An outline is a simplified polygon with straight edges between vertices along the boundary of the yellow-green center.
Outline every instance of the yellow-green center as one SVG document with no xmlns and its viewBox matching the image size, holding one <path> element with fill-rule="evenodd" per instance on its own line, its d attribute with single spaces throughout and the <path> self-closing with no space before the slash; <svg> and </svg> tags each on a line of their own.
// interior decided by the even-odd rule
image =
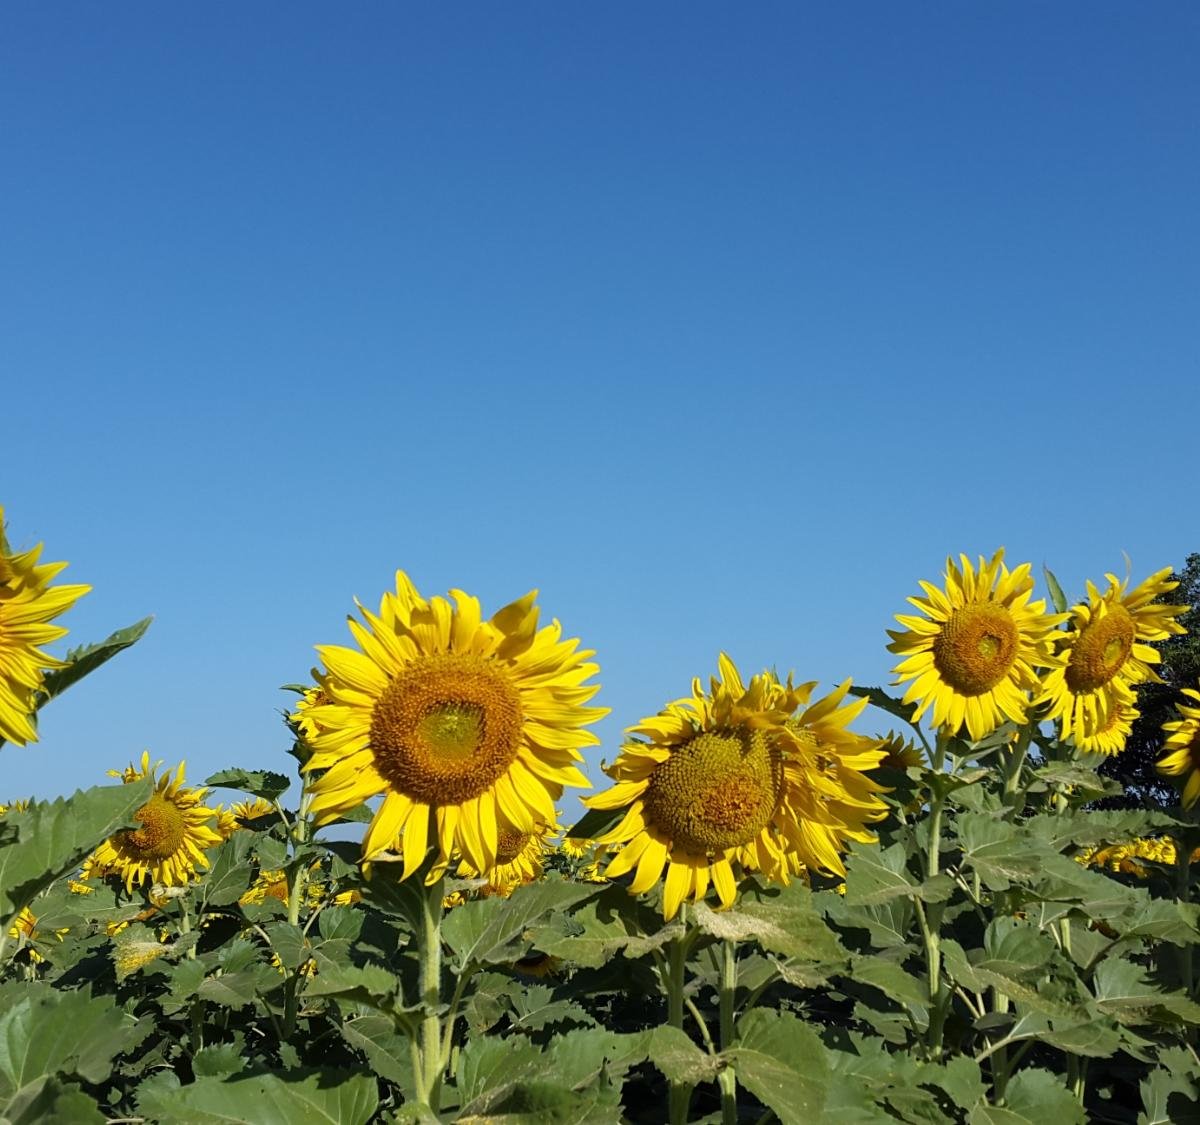
<svg viewBox="0 0 1200 1125">
<path fill-rule="evenodd" d="M 523 718 L 518 691 L 502 665 L 484 658 L 445 652 L 420 659 L 404 667 L 381 694 L 372 712 L 369 743 L 379 772 L 395 790 L 429 805 L 458 804 L 480 795 L 508 770 L 520 747 Z"/>
<path fill-rule="evenodd" d="M 139 829 L 127 830 L 120 834 L 122 845 L 127 852 L 132 852 L 136 858 L 149 862 L 165 860 L 174 855 L 181 847 L 185 836 L 185 823 L 183 811 L 161 793 L 156 793 L 134 813 L 133 819 L 141 825 Z"/>
<path fill-rule="evenodd" d="M 1019 631 L 1011 613 L 1006 607 L 997 603 L 982 603 L 964 606 L 954 610 L 933 642 L 932 649 L 934 663 L 942 679 L 963 696 L 977 696 L 990 691 L 1005 679 L 1014 663 L 1019 646 Z"/>
<path fill-rule="evenodd" d="M 696 853 L 715 853 L 750 842 L 769 822 L 779 802 L 782 785 L 782 761 L 762 732 L 740 727 L 701 733 L 673 751 L 671 757 L 656 768 L 644 798 L 647 821 L 671 839 L 674 845 Z"/>
<path fill-rule="evenodd" d="M 1084 693 L 1096 690 L 1108 684 L 1118 673 L 1130 654 L 1136 638 L 1136 626 L 1131 614 L 1120 604 L 1113 606 L 1104 616 L 1095 618 L 1082 629 L 1071 650 L 1065 674 L 1065 681 L 1071 692 Z"/>
</svg>

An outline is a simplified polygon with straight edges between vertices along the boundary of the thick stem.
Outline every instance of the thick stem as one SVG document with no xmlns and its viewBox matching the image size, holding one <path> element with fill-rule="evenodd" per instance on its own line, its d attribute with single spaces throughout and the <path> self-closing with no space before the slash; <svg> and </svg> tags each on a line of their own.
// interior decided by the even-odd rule
<svg viewBox="0 0 1200 1125">
<path fill-rule="evenodd" d="M 443 1074 L 442 1025 L 439 1011 L 441 999 L 442 953 L 440 928 L 443 912 L 442 902 L 444 895 L 443 879 L 439 879 L 424 889 L 418 933 L 419 989 L 422 1008 L 419 1054 L 421 1073 L 417 1078 L 417 1088 L 427 1106 L 437 1115 L 440 1111 L 440 1093 Z"/>
<path fill-rule="evenodd" d="M 203 1046 L 203 1032 L 204 1020 L 203 1001 L 198 997 L 193 997 L 189 1007 L 190 1034 L 192 1055 L 195 1055 Z M 190 934 L 192 930 L 190 906 L 186 894 L 180 901 L 180 935 Z M 187 951 L 186 956 L 192 960 L 197 956 L 194 942 Z"/>
<path fill-rule="evenodd" d="M 948 997 L 944 996 L 941 975 L 940 932 L 943 904 L 931 902 L 927 913 L 920 899 L 916 899 L 914 903 L 924 942 L 928 985 L 929 1019 L 926 1040 L 926 1051 L 930 1058 L 937 1059 L 941 1055 L 943 1033 Z M 926 865 L 926 877 L 932 880 L 940 871 L 940 843 L 944 798 L 940 791 L 933 794 L 930 803 Z M 939 772 L 943 771 L 947 750 L 947 738 L 939 733 L 931 769 Z"/>
<path fill-rule="evenodd" d="M 736 946 L 732 940 L 726 939 L 722 941 L 722 956 L 719 1005 L 720 1031 L 720 1045 L 723 1052 L 732 1046 L 734 1034 L 734 1017 L 737 977 Z M 735 1068 L 727 1061 L 725 1066 L 717 1073 L 721 1099 L 722 1125 L 737 1125 L 737 1084 Z"/>
</svg>

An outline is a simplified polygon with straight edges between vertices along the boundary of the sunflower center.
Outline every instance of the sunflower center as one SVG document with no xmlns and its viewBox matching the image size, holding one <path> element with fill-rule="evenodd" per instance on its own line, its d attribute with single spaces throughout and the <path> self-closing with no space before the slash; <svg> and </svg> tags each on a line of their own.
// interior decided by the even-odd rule
<svg viewBox="0 0 1200 1125">
<path fill-rule="evenodd" d="M 943 680 L 962 695 L 975 696 L 988 692 L 1005 678 L 1012 666 L 1017 652 L 1019 636 L 1017 627 L 1009 610 L 996 602 L 962 606 L 953 612 L 932 645 L 934 663 Z"/>
<path fill-rule="evenodd" d="M 138 829 L 125 831 L 122 835 L 124 846 L 135 853 L 140 860 L 164 860 L 174 855 L 183 843 L 185 832 L 184 814 L 176 805 L 159 793 L 155 793 L 134 815 L 133 819 L 143 826 Z"/>
<path fill-rule="evenodd" d="M 734 728 L 701 733 L 674 751 L 669 759 L 657 767 L 644 797 L 648 821 L 670 838 L 674 845 L 699 853 L 715 853 L 747 843 L 767 825 L 779 801 L 782 784 L 782 763 L 777 753 L 773 752 L 763 732 L 744 728 Z"/>
<path fill-rule="evenodd" d="M 498 832 L 498 843 L 496 857 L 497 866 L 511 863 L 518 858 L 533 837 L 531 833 L 523 833 L 509 827 L 501 827 Z"/>
<path fill-rule="evenodd" d="M 1136 636 L 1135 622 L 1123 605 L 1114 605 L 1105 616 L 1096 618 L 1082 629 L 1072 648 L 1065 674 L 1065 681 L 1070 690 L 1077 693 L 1097 690 L 1112 680 L 1130 655 Z"/>
<path fill-rule="evenodd" d="M 431 805 L 458 804 L 478 796 L 504 774 L 515 758 L 521 742 L 523 716 L 518 691 L 502 667 L 494 661 L 453 652 L 424 657 L 404 667 L 381 694 L 371 715 L 370 742 L 376 768 L 394 789 L 417 801 Z"/>
</svg>

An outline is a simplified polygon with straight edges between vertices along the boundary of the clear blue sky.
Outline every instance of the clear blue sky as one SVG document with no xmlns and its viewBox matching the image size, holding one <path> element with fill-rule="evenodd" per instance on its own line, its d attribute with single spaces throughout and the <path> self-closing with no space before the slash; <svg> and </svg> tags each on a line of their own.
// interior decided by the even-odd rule
<svg viewBox="0 0 1200 1125">
<path fill-rule="evenodd" d="M 610 761 L 625 728 L 712 671 L 720 648 L 751 670 L 769 664 L 829 683 L 888 679 L 885 630 L 920 576 L 936 580 L 947 552 L 991 553 L 1053 564 L 1072 593 L 1132 555 L 1135 580 L 1200 548 L 1195 512 L 1200 296 L 1200 7 L 1187 3 L 925 4 L 108 4 L 10 4 L 0 16 L 0 369 L 3 430 L 0 489 L 14 543 L 44 542 L 95 590 L 63 620 L 80 643 L 153 612 L 158 619 L 142 644 L 43 712 L 41 744 L 0 750 L 0 797 L 67 792 L 148 749 L 199 779 L 228 764 L 288 768 L 278 685 L 306 676 L 316 643 L 343 642 L 354 595 L 372 604 L 403 566 L 427 594 L 463 586 L 493 608 L 538 586 L 545 613 L 598 652 L 609 717 L 599 729 Z"/>
</svg>

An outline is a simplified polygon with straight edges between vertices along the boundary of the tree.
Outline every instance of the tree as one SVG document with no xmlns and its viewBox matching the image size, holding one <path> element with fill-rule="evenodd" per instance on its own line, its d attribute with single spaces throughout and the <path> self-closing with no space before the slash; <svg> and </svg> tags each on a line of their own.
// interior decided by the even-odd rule
<svg viewBox="0 0 1200 1125">
<path fill-rule="evenodd" d="M 1195 688 L 1200 680 L 1200 552 L 1188 556 L 1182 571 L 1172 575 L 1181 584 L 1159 601 L 1189 605 L 1190 609 L 1178 620 L 1189 631 L 1185 634 L 1173 636 L 1158 646 L 1162 659 L 1158 671 L 1164 683 L 1144 683 L 1137 692 L 1137 705 L 1140 712 L 1124 750 L 1106 761 L 1099 769 L 1100 775 L 1118 780 L 1126 787 L 1124 795 L 1097 802 L 1100 808 L 1173 807 L 1178 803 L 1177 788 L 1156 772 L 1155 763 L 1161 758 L 1164 739 L 1162 723 L 1178 718 L 1175 705 L 1184 700 L 1181 689 L 1185 687 Z"/>
</svg>

